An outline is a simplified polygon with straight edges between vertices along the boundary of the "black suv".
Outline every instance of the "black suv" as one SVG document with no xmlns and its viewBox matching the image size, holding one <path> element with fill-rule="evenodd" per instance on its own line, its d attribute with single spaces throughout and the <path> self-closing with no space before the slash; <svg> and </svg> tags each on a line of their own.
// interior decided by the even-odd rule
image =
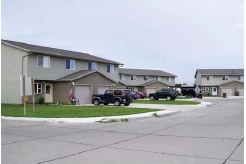
<svg viewBox="0 0 246 164">
<path fill-rule="evenodd" d="M 109 105 L 107 104 L 112 103 L 116 106 L 120 106 L 121 104 L 125 104 L 123 105 L 127 106 L 132 102 L 132 98 L 130 90 L 126 89 L 108 89 L 110 90 L 106 90 L 104 94 L 97 94 L 92 96 L 92 104 L 97 105 L 103 104 L 105 105 Z"/>
<path fill-rule="evenodd" d="M 149 96 L 150 100 L 158 100 L 160 98 L 164 98 L 168 100 L 175 100 L 177 96 L 178 95 L 176 90 L 172 89 L 160 89 L 162 90 L 155 92 L 157 93 L 150 93 Z"/>
</svg>

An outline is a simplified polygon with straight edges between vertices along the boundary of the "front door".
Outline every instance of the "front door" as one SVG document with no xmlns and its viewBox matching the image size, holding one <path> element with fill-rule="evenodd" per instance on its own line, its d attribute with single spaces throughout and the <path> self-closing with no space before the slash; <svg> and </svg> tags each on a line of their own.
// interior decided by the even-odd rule
<svg viewBox="0 0 246 164">
<path fill-rule="evenodd" d="M 53 103 L 53 84 L 47 83 L 45 85 L 45 103 Z"/>
<path fill-rule="evenodd" d="M 213 96 L 217 96 L 218 92 L 217 94 L 217 87 L 212 87 L 212 94 Z"/>
</svg>

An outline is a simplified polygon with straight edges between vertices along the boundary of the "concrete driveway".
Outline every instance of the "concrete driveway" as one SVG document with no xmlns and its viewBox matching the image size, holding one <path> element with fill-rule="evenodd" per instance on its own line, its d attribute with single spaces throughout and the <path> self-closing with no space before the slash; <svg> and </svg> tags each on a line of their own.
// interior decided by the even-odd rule
<svg viewBox="0 0 246 164">
<path fill-rule="evenodd" d="M 210 100 L 213 104 L 208 107 L 202 107 L 196 110 L 192 110 L 185 112 L 181 112 L 174 115 L 162 117 L 153 117 L 126 122 L 104 123 L 45 123 L 2 120 L 2 150 L 1 152 L 3 164 L 10 164 L 14 163 L 27 164 L 43 163 L 52 164 L 64 164 L 71 163 L 75 164 L 88 163 L 104 163 L 147 163 L 196 164 L 242 164 L 244 160 L 243 146 L 244 144 L 244 126 L 243 122 L 244 118 L 244 104 L 243 99 L 218 99 L 214 100 Z"/>
</svg>

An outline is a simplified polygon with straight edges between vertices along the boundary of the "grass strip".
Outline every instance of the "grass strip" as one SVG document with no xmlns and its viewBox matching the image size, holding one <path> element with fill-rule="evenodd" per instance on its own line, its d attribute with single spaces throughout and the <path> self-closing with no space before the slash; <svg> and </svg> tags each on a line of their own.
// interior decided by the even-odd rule
<svg viewBox="0 0 246 164">
<path fill-rule="evenodd" d="M 35 108 L 35 112 L 32 111 L 32 106 L 27 105 L 27 114 L 28 115 L 24 116 L 23 107 L 23 105 L 1 104 L 1 115 L 3 116 L 22 117 L 26 117 L 47 118 L 82 118 L 93 117 L 110 116 L 114 116 L 127 115 L 159 111 L 154 109 L 132 108 L 127 108 L 123 106 L 119 107 L 111 106 L 101 106 L 103 105 L 97 106 L 74 106 L 52 105 L 36 105 Z"/>
</svg>

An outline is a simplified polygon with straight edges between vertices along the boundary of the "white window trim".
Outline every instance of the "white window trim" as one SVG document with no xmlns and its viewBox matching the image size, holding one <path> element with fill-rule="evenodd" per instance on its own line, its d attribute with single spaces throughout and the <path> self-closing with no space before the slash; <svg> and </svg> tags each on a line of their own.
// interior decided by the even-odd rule
<svg viewBox="0 0 246 164">
<path fill-rule="evenodd" d="M 144 76 L 144 81 L 148 81 L 149 80 L 149 76 L 145 75 Z"/>
<path fill-rule="evenodd" d="M 229 80 L 229 76 L 222 76 L 222 80 L 224 80 L 228 81 Z"/>
<path fill-rule="evenodd" d="M 97 63 L 95 62 L 89 62 L 88 65 L 88 70 L 93 70 L 97 70 Z M 91 65 L 91 69 L 89 67 L 90 63 Z"/>
<path fill-rule="evenodd" d="M 167 77 L 167 81 L 170 82 L 172 82 L 172 77 Z"/>
<path fill-rule="evenodd" d="M 109 73 L 110 73 L 114 74 L 115 70 L 114 72 L 114 65 L 112 64 L 107 64 L 106 67 L 107 70 L 105 70 Z M 109 67 L 109 72 L 108 69 L 108 65 Z"/>
<path fill-rule="evenodd" d="M 124 81 L 125 79 L 125 75 L 123 74 L 119 74 L 120 78 L 120 80 Z"/>
<path fill-rule="evenodd" d="M 38 55 L 37 58 L 37 67 L 50 68 L 50 56 L 48 56 Z M 42 57 L 43 62 L 42 60 L 42 65 L 43 66 L 39 65 L 39 57 Z"/>
<path fill-rule="evenodd" d="M 132 81 L 137 80 L 137 76 L 135 75 L 131 75 L 131 79 Z"/>
<path fill-rule="evenodd" d="M 213 76 L 206 76 L 207 81 L 213 81 Z"/>
<path fill-rule="evenodd" d="M 76 60 L 74 59 L 70 59 L 66 58 L 65 61 L 65 68 L 66 70 L 75 70 L 76 68 Z M 69 60 L 70 64 L 70 68 L 68 69 L 67 66 L 67 60 Z M 71 61 L 74 61 L 74 68 L 71 68 Z"/>
<path fill-rule="evenodd" d="M 42 94 L 42 83 L 35 83 L 34 86 L 35 87 L 35 94 Z M 38 92 L 40 90 L 40 92 Z M 39 87 L 40 84 L 40 87 Z M 37 92 L 36 92 L 37 91 Z"/>
</svg>

